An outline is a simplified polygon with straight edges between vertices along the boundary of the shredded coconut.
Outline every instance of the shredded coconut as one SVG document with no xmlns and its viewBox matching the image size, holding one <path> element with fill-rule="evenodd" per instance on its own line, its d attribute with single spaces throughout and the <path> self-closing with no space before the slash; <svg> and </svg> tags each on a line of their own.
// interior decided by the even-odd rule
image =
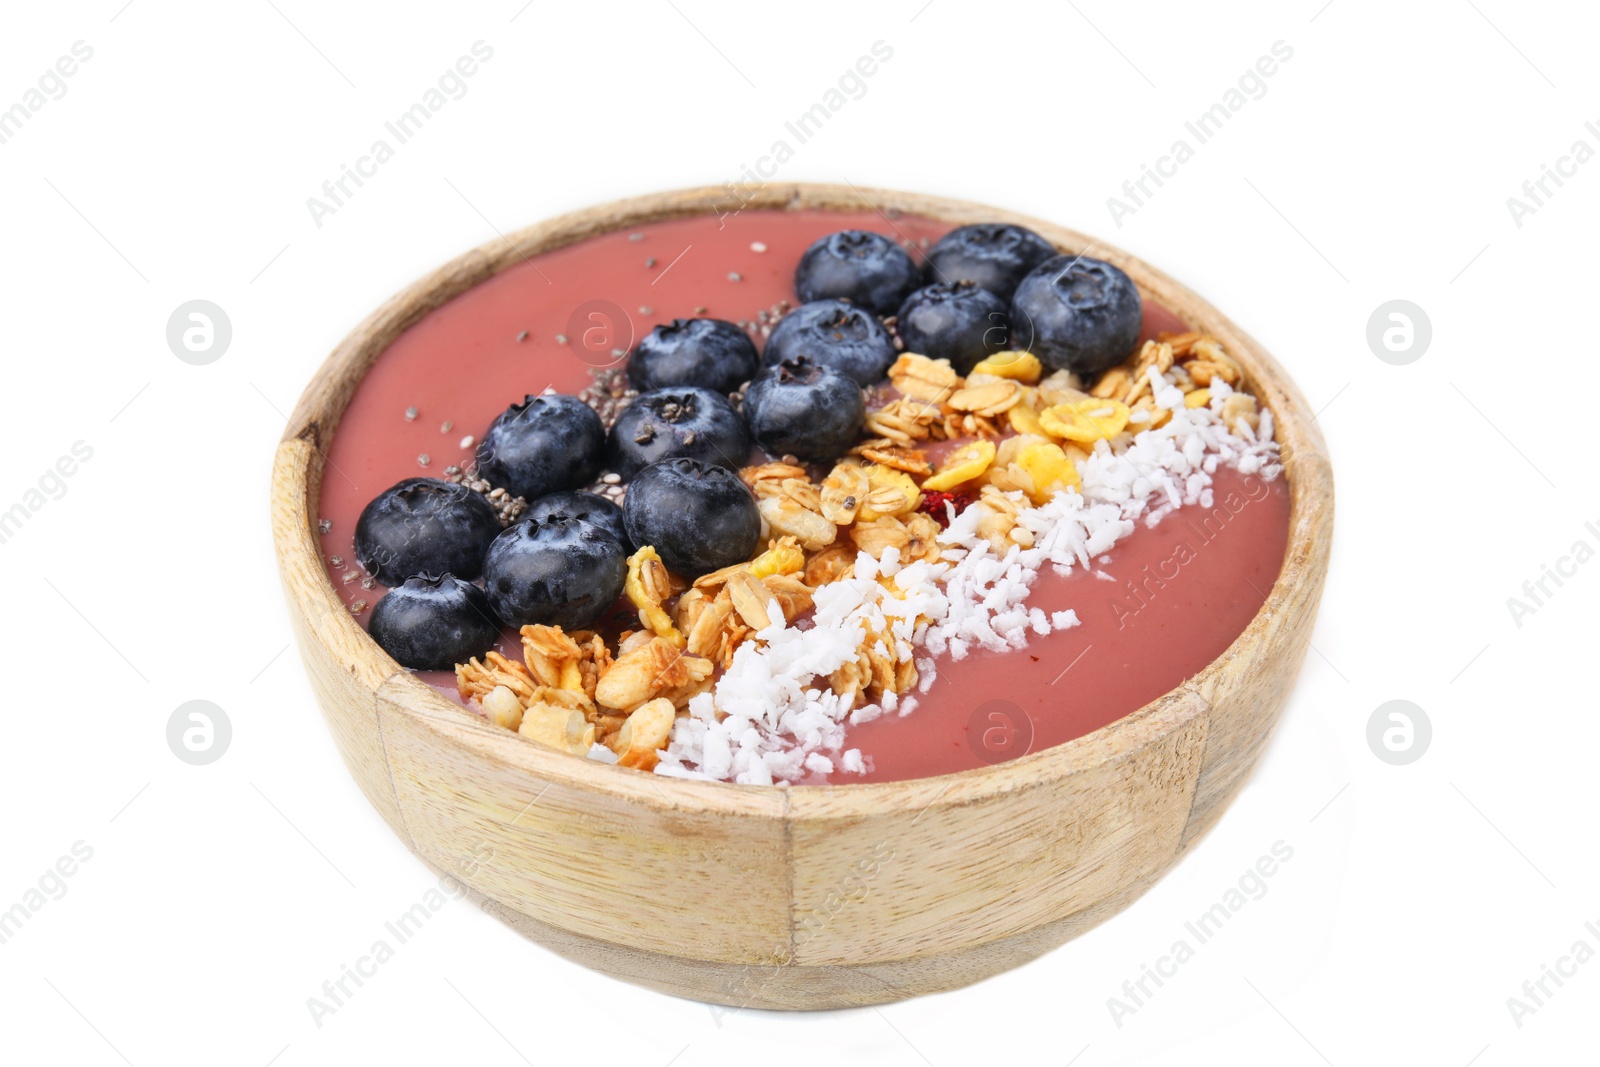
<svg viewBox="0 0 1600 1067">
<path fill-rule="evenodd" d="M 837 773 L 862 774 L 869 768 L 858 749 L 844 750 L 847 728 L 887 713 L 908 714 L 917 698 L 887 693 L 881 703 L 855 708 L 856 690 L 836 694 L 828 677 L 855 660 L 869 633 L 880 636 L 873 648 L 900 664 L 915 663 L 920 694 L 934 684 L 939 657 L 960 661 L 978 648 L 1000 652 L 1027 647 L 1029 634 L 1040 636 L 1081 624 L 1074 610 L 1046 613 L 1025 603 L 1041 567 L 1097 573 L 1095 563 L 1142 521 L 1149 527 L 1182 506 L 1210 506 L 1212 477 L 1220 463 L 1271 481 L 1282 471 L 1269 410 L 1261 411 L 1259 430 L 1241 422 L 1230 432 L 1221 415 L 1231 388 L 1215 379 L 1208 407 L 1185 408 L 1183 392 L 1152 366 L 1148 375 L 1155 402 L 1172 416 L 1161 428 L 1141 430 L 1118 449 L 1101 440 L 1078 466 L 1082 487 L 1061 492 L 1041 507 L 1022 507 L 1017 524 L 1033 535 L 1031 547 L 1011 546 L 1000 556 L 976 530 L 982 509 L 970 507 L 952 519 L 938 541 L 943 549 L 937 562 L 920 560 L 902 565 L 893 547 L 879 560 L 860 552 L 852 572 L 815 590 L 815 617 L 805 629 L 785 624 L 776 604 L 768 617 L 778 620 L 740 645 L 715 688 L 690 700 L 688 716 L 678 718 L 655 773 L 756 784 L 788 783 Z"/>
</svg>

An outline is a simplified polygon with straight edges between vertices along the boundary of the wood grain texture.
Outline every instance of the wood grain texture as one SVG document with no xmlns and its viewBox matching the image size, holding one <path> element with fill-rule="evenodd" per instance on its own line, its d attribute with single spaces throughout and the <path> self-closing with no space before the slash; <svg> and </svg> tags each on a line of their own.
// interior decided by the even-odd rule
<svg viewBox="0 0 1600 1067">
<path fill-rule="evenodd" d="M 337 347 L 300 399 L 278 451 L 272 485 L 274 537 L 296 637 L 331 732 L 353 776 L 396 832 L 433 869 L 460 878 L 480 905 L 553 951 L 628 981 L 670 993 L 741 1007 L 812 1009 L 878 1003 L 967 984 L 1039 956 L 1129 905 L 1209 829 L 1249 778 L 1298 674 L 1326 574 L 1333 519 L 1333 481 L 1324 443 L 1299 392 L 1270 355 L 1216 310 L 1147 264 L 1067 229 L 988 207 L 918 195 L 820 185 L 770 186 L 731 204 L 721 189 L 685 190 L 602 206 L 541 223 L 467 253 L 384 304 Z M 1285 563 L 1259 614 L 1221 657 L 1176 690 L 1087 737 L 990 768 L 904 782 L 782 789 L 672 780 L 572 758 L 498 729 L 441 697 L 390 660 L 343 609 L 320 561 L 314 528 L 324 455 L 351 396 L 370 365 L 399 334 L 429 311 L 523 258 L 617 229 L 716 211 L 804 208 L 905 212 L 956 222 L 1008 221 L 1031 227 L 1062 249 L 1112 261 L 1130 274 L 1145 294 L 1224 342 L 1275 419 L 1291 493 L 1291 527 Z"/>
</svg>

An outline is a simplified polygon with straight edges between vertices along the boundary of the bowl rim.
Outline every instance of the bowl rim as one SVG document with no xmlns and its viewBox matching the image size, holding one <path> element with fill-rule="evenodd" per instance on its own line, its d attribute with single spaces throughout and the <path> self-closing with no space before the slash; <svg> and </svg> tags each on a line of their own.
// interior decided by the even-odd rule
<svg viewBox="0 0 1600 1067">
<path fill-rule="evenodd" d="M 1217 309 L 1166 274 L 1114 246 L 1057 224 L 969 201 L 848 185 L 794 182 L 739 189 L 709 186 L 641 195 L 568 212 L 508 233 L 460 254 L 391 297 L 359 323 L 323 361 L 298 401 L 278 447 L 274 475 L 274 539 L 281 572 L 303 579 L 289 588 L 314 597 L 318 624 L 310 631 L 351 658 L 345 664 L 374 694 L 421 716 L 443 744 L 462 744 L 537 780 L 608 791 L 657 808 L 711 808 L 753 816 L 848 818 L 923 810 L 938 800 L 960 804 L 1064 779 L 1160 740 L 1211 709 L 1205 695 L 1247 646 L 1269 639 L 1273 620 L 1290 612 L 1292 590 L 1302 581 L 1319 581 L 1332 524 L 1333 488 L 1326 446 L 1304 397 L 1276 360 Z M 1287 545 L 1279 574 L 1257 614 L 1217 658 L 1177 687 L 1086 735 L 1002 763 L 932 776 L 881 782 L 799 786 L 745 785 L 647 774 L 547 749 L 490 724 L 441 695 L 390 658 L 343 607 L 322 561 L 315 530 L 325 457 L 344 411 L 365 373 L 400 334 L 447 301 L 529 257 L 632 226 L 697 215 L 811 209 L 876 213 L 892 224 L 899 215 L 922 216 L 955 225 L 985 221 L 1026 225 L 1060 248 L 1107 260 L 1129 273 L 1145 299 L 1153 299 L 1194 328 L 1214 334 L 1246 372 L 1258 400 L 1272 412 L 1291 499 Z"/>
</svg>

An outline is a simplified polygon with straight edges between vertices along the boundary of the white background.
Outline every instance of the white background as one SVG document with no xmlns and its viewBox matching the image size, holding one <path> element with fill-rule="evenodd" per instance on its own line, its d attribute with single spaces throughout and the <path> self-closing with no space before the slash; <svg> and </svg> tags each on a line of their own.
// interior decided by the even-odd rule
<svg viewBox="0 0 1600 1067">
<path fill-rule="evenodd" d="M 392 1062 L 710 1064 L 889 1063 L 1492 1064 L 1592 1062 L 1600 962 L 1587 963 L 1518 1027 L 1506 1002 L 1600 923 L 1600 868 L 1592 843 L 1598 727 L 1593 669 L 1600 562 L 1586 564 L 1518 627 L 1506 602 L 1583 539 L 1600 548 L 1600 501 L 1595 493 L 1592 306 L 1600 160 L 1585 166 L 1519 228 L 1505 202 L 1600 119 L 1593 7 L 1489 0 L 1031 4 L 948 0 L 770 6 L 693 0 L 602 6 L 516 0 L 449 5 L 94 0 L 13 9 L 0 40 L 0 107 L 11 105 L 79 39 L 94 55 L 0 152 L 5 387 L 0 511 L 18 502 L 78 440 L 94 454 L 1 550 L 9 669 L 0 910 L 18 901 L 79 840 L 94 854 L 0 951 L 0 1055 L 10 1062 L 268 1065 Z M 328 350 L 375 305 L 438 263 L 503 231 L 603 199 L 734 178 L 880 39 L 894 57 L 777 176 L 936 192 L 1001 205 L 1093 232 L 1159 265 L 1224 309 L 1280 358 L 1321 413 L 1340 485 L 1335 564 L 1303 677 L 1259 772 L 1209 839 L 1127 912 L 1036 963 L 963 991 L 873 1009 L 812 1015 L 730 1014 L 628 987 L 553 957 L 464 902 L 452 902 L 339 1012 L 315 1025 L 305 1003 L 434 883 L 360 796 L 337 756 L 290 643 L 268 537 L 266 475 L 287 411 Z M 315 227 L 304 203 L 481 38 L 495 55 L 451 103 L 337 214 Z M 1105 203 L 1281 39 L 1294 57 L 1147 205 L 1115 226 Z M 1226 928 L 1119 1027 L 1106 1004 L 1281 839 L 1294 855 Z M 209 367 L 180 363 L 164 342 L 168 314 L 195 297 L 221 304 L 233 322 L 232 348 Z M 184 765 L 166 747 L 167 717 L 189 699 L 216 701 L 233 721 L 232 747 L 212 766 Z M 1407 367 L 1381 363 L 1364 341 L 1372 309 L 1395 297 L 1417 302 L 1432 319 L 1432 347 Z M 1399 697 L 1426 709 L 1434 741 L 1417 763 L 1391 767 L 1368 750 L 1365 723 L 1379 703 Z"/>
</svg>

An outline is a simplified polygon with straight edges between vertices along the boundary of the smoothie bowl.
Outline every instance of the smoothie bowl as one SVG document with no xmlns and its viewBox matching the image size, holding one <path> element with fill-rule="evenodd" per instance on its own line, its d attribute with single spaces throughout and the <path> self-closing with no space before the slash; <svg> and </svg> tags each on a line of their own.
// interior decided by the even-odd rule
<svg viewBox="0 0 1600 1067">
<path fill-rule="evenodd" d="M 1299 393 L 1270 356 L 1204 301 L 1143 263 L 1071 231 L 979 205 L 876 190 L 793 184 L 739 195 L 707 188 L 635 199 L 541 223 L 464 255 L 384 305 L 336 349 L 302 397 L 275 458 L 273 528 L 297 639 L 335 742 L 368 798 L 414 853 L 526 936 L 589 967 L 667 992 L 735 1006 L 801 1009 L 871 1004 L 964 985 L 1038 956 L 1126 907 L 1214 824 L 1256 763 L 1297 675 L 1327 569 L 1333 484 L 1324 446 Z"/>
</svg>

